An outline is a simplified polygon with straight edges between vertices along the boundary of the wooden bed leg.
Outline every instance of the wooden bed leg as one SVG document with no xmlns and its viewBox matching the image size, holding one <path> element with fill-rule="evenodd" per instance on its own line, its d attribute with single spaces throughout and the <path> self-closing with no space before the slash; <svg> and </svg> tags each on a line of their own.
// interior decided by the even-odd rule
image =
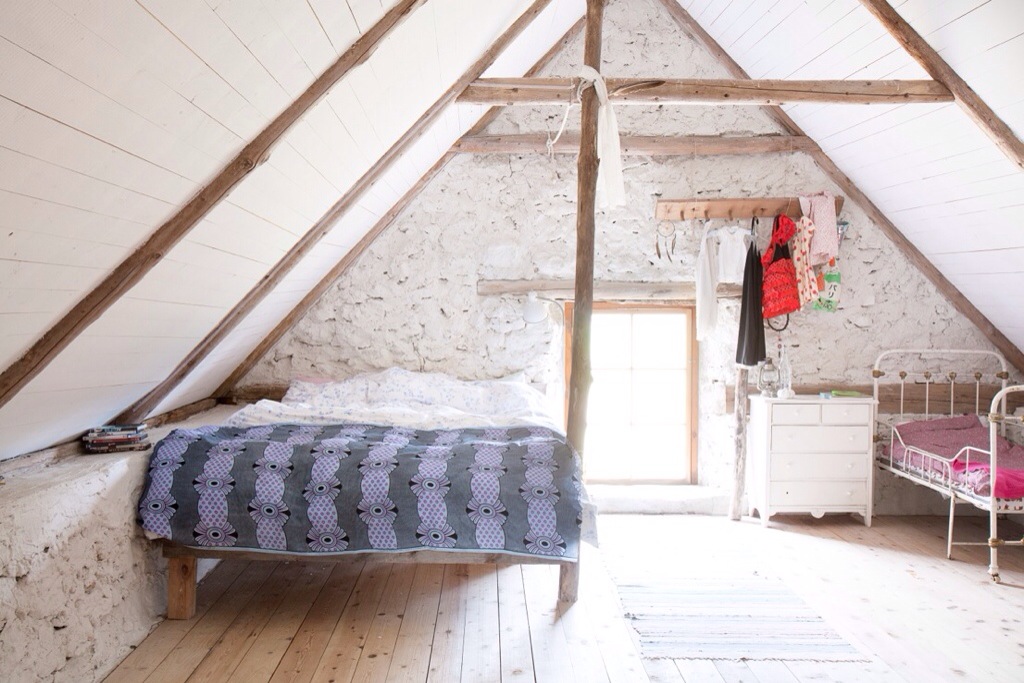
<svg viewBox="0 0 1024 683">
<path fill-rule="evenodd" d="M 170 557 L 168 561 L 168 590 L 167 619 L 186 620 L 194 616 L 196 609 L 196 573 L 197 559 L 193 557 Z"/>
<path fill-rule="evenodd" d="M 558 597 L 559 601 L 571 604 L 576 602 L 578 597 L 579 571 L 579 562 L 560 564 L 559 585 L 559 593 Z"/>
</svg>

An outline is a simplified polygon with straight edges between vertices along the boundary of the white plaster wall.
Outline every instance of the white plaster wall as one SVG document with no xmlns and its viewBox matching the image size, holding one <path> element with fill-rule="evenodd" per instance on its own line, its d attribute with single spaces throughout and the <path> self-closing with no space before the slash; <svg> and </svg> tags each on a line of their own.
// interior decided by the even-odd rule
<svg viewBox="0 0 1024 683">
<path fill-rule="evenodd" d="M 134 511 L 145 466 L 145 458 L 137 455 L 132 458 L 104 456 L 77 458 L 59 466 L 11 476 L 0 492 L 5 519 L 0 564 L 0 656 L 7 681 L 95 681 L 147 634 L 164 608 L 160 588 L 161 576 L 158 558 L 134 529 Z"/>
<path fill-rule="evenodd" d="M 5 462 L 0 470 L 5 482 L 0 491 L 0 680 L 21 683 L 49 681 L 76 683 L 101 680 L 158 624 L 166 610 L 166 565 L 156 545 L 146 540 L 136 524 L 136 508 L 149 458 L 148 452 L 70 457 L 54 460 L 47 452 Z M 197 416 L 182 424 L 194 425 L 219 422 L 231 409 Z M 202 560 L 198 571 L 201 577 L 216 563 Z M 150 431 L 153 438 L 162 438 L 173 426 Z"/>
<path fill-rule="evenodd" d="M 287 382 L 291 377 L 311 374 L 338 377 L 392 365 L 445 372 L 466 378 L 494 377 L 523 369 L 534 382 L 560 383 L 562 338 L 558 319 L 527 326 L 520 317 L 521 298 L 476 295 L 478 279 L 571 278 L 574 271 L 575 161 L 572 157 L 463 155 L 451 162 L 399 218 L 243 381 L 243 385 Z M 842 296 L 838 313 L 806 312 L 796 314 L 782 337 L 789 348 L 797 383 L 867 384 L 874 359 L 882 349 L 902 345 L 989 348 L 984 336 L 940 297 L 855 204 L 848 201 L 841 217 L 851 223 L 841 252 Z M 657 197 L 726 196 L 778 196 L 837 189 L 804 154 L 781 154 L 756 157 L 626 158 L 627 206 L 598 215 L 594 266 L 597 279 L 650 281 L 692 281 L 701 226 L 678 223 L 679 256 L 672 262 L 655 257 L 654 206 Z M 609 5 L 604 72 L 609 75 L 723 76 L 708 56 L 694 46 L 652 0 Z M 726 487 L 731 478 L 732 415 L 725 412 L 725 387 L 733 383 L 739 301 L 721 301 L 717 334 L 700 348 L 699 482 Z M 762 112 L 749 108 L 662 108 L 643 110 L 619 107 L 623 129 L 646 134 L 736 134 L 776 132 Z M 945 508 L 936 495 L 881 475 L 876 495 L 877 512 L 942 512 Z M 561 111 L 517 108 L 492 125 L 491 132 L 555 131 Z M 574 43 L 551 66 L 549 73 L 576 73 L 582 46 Z M 768 347 L 774 349 L 778 338 L 769 332 Z"/>
</svg>

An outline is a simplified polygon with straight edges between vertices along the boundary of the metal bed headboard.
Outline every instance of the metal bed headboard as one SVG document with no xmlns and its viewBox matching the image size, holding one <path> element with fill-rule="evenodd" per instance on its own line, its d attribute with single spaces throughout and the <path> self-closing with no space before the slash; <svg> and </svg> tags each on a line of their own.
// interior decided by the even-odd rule
<svg viewBox="0 0 1024 683">
<path fill-rule="evenodd" d="M 982 380 L 988 375 L 1001 384 L 1000 388 L 1005 390 L 1008 385 L 1009 375 L 1007 361 L 996 351 L 961 349 L 894 349 L 882 353 L 877 358 L 872 370 L 874 397 L 878 402 L 880 381 L 889 372 L 896 372 L 899 379 L 900 389 L 900 419 L 906 414 L 906 387 L 908 380 L 913 381 L 917 376 L 923 380 L 925 417 L 931 416 L 931 384 L 949 384 L 949 414 L 955 413 L 955 389 L 958 377 L 962 377 L 968 359 L 974 358 L 971 369 L 967 371 L 975 386 L 975 413 L 982 415 L 984 409 L 990 408 L 987 404 L 983 405 L 981 396 Z M 921 370 L 917 364 L 910 370 L 903 368 L 892 369 L 887 367 L 885 361 L 897 356 L 916 356 L 920 362 L 931 356 L 934 360 L 931 366 Z M 983 372 L 977 368 L 987 363 L 990 368 L 998 365 L 999 370 Z M 1000 411 L 1005 413 L 1005 393 L 1000 393 L 1001 401 Z M 945 369 L 935 367 L 947 362 Z M 948 363 L 954 364 L 955 369 L 950 369 Z"/>
</svg>

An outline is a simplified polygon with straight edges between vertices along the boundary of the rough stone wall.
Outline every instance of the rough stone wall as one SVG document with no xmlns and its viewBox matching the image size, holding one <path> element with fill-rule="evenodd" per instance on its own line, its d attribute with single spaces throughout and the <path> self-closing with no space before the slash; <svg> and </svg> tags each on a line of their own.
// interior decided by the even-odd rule
<svg viewBox="0 0 1024 683">
<path fill-rule="evenodd" d="M 142 458 L 113 458 L 101 456 L 102 462 L 69 463 L 54 474 L 52 467 L 29 476 L 11 477 L 10 492 L 3 490 L 4 542 L 0 550 L 0 661 L 4 662 L 4 676 L 13 681 L 82 681 L 98 679 L 108 664 L 121 658 L 129 646 L 142 641 L 163 609 L 159 599 L 161 577 L 156 554 L 145 549 L 134 528 L 134 505 L 145 466 Z"/>
<path fill-rule="evenodd" d="M 23 683 L 47 681 L 77 683 L 102 680 L 159 622 L 166 609 L 166 565 L 156 545 L 145 539 L 134 519 L 148 461 L 148 452 L 72 457 L 54 461 L 45 454 L 5 462 L 1 470 L 6 482 L 0 491 L 0 680 Z M 192 425 L 218 421 L 226 411 L 217 415 L 193 417 Z M 161 438 L 172 426 L 150 431 L 153 438 Z M 202 560 L 199 574 L 204 575 L 215 563 Z"/>
<path fill-rule="evenodd" d="M 242 384 L 286 383 L 291 377 L 311 374 L 338 377 L 392 365 L 471 378 L 495 377 L 522 370 L 534 381 L 556 386 L 562 381 L 562 333 L 559 318 L 528 326 L 520 318 L 521 297 L 478 297 L 475 286 L 480 279 L 571 278 L 574 272 L 576 175 L 574 157 L 463 155 L 451 162 L 400 217 L 254 369 Z M 984 336 L 940 297 L 857 206 L 848 201 L 840 218 L 850 223 L 841 251 L 842 297 L 838 313 L 804 312 L 796 314 L 782 337 L 790 351 L 796 383 L 867 384 L 872 363 L 881 350 L 903 345 L 989 348 Z M 679 252 L 673 262 L 656 258 L 654 206 L 657 197 L 781 196 L 837 189 L 802 153 L 752 157 L 626 158 L 627 205 L 598 215 L 594 273 L 599 280 L 693 281 L 701 225 L 677 223 Z M 618 1 L 608 5 L 604 73 L 611 75 L 668 75 L 680 77 L 725 77 L 725 73 L 682 33 L 654 0 Z M 732 415 L 725 410 L 725 388 L 733 383 L 739 301 L 720 301 L 718 329 L 713 339 L 701 345 L 699 369 L 699 483 L 727 487 L 731 477 Z M 655 135 L 778 133 L 766 115 L 752 108 L 618 108 L 622 131 Z M 883 474 L 876 491 L 877 512 L 942 512 L 937 496 Z M 555 132 L 563 115 L 560 108 L 513 108 L 492 125 L 489 132 Z M 549 75 L 577 74 L 582 47 L 578 40 L 552 63 Z M 775 350 L 778 336 L 768 332 L 768 349 Z"/>
</svg>

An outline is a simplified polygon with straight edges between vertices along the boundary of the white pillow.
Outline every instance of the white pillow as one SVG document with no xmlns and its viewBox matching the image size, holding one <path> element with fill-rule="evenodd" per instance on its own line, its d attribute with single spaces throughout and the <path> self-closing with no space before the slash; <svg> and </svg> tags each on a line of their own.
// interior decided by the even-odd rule
<svg viewBox="0 0 1024 683">
<path fill-rule="evenodd" d="M 364 376 L 358 376 L 348 380 L 336 381 L 327 381 L 296 379 L 292 381 L 281 403 L 288 405 L 306 404 L 311 405 L 336 404 L 334 405 L 361 404 L 366 402 L 369 391 L 369 384 Z"/>
<path fill-rule="evenodd" d="M 500 415 L 545 412 L 546 398 L 541 393 L 524 382 L 521 374 L 495 380 L 463 381 L 441 373 L 424 373 L 408 371 L 400 368 L 390 368 L 379 372 L 359 375 L 349 379 L 335 382 L 304 379 L 293 380 L 282 402 L 287 405 L 303 404 L 318 409 L 328 409 L 335 406 L 404 405 L 431 406 L 449 408 L 476 415 Z"/>
</svg>

